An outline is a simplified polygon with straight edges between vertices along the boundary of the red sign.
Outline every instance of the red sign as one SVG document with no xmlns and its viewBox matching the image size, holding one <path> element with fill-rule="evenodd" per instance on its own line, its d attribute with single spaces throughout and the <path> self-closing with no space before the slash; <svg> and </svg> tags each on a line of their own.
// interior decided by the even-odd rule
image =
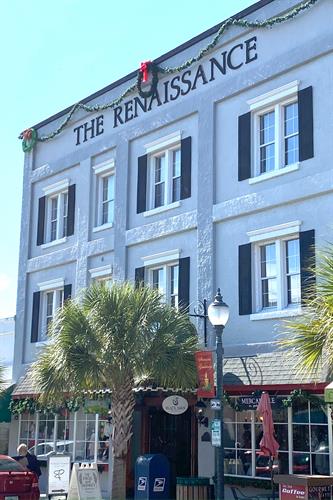
<svg viewBox="0 0 333 500">
<path fill-rule="evenodd" d="M 214 373 L 213 359 L 212 352 L 208 351 L 200 351 L 195 353 L 196 365 L 197 366 L 198 382 L 199 386 L 197 390 L 197 396 L 205 398 L 215 398 Z"/>
<path fill-rule="evenodd" d="M 280 500 L 305 500 L 306 496 L 306 487 L 303 485 L 296 485 L 280 484 Z"/>
</svg>

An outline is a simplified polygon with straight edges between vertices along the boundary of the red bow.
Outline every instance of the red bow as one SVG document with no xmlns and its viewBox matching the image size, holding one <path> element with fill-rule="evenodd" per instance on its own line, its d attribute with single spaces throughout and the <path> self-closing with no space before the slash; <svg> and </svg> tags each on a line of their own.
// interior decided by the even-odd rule
<svg viewBox="0 0 333 500">
<path fill-rule="evenodd" d="M 140 71 L 144 77 L 142 79 L 144 83 L 148 81 L 148 74 L 149 68 L 151 64 L 151 61 L 146 61 L 142 63 L 141 62 Z"/>
<path fill-rule="evenodd" d="M 25 130 L 22 134 L 23 139 L 26 140 L 30 140 L 32 136 L 32 130 L 30 129 L 26 129 L 28 130 Z"/>
</svg>

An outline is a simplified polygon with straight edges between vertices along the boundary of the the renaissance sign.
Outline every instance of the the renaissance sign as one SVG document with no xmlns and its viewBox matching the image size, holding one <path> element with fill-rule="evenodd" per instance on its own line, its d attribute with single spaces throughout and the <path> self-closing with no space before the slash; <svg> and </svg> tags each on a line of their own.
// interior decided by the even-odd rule
<svg viewBox="0 0 333 500">
<path fill-rule="evenodd" d="M 185 96 L 199 87 L 213 82 L 216 78 L 220 78 L 254 61 L 258 58 L 257 49 L 257 37 L 253 36 L 212 57 L 193 69 L 188 69 L 159 84 L 151 97 L 147 98 L 136 96 L 113 108 L 112 128 L 116 128 L 155 108 L 177 100 L 180 96 Z M 84 143 L 91 139 L 104 133 L 104 115 L 102 114 L 78 126 L 73 129 L 76 145 Z"/>
</svg>

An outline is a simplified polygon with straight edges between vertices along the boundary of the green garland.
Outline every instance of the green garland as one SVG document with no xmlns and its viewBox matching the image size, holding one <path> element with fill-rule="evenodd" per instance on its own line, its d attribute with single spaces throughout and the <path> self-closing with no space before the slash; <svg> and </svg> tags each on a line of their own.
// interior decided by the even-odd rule
<svg viewBox="0 0 333 500">
<path fill-rule="evenodd" d="M 297 389 L 292 391 L 288 397 L 282 400 L 283 407 L 293 407 L 296 403 L 305 402 L 310 402 L 314 407 L 319 408 L 325 408 L 325 403 L 323 399 L 319 397 L 301 389 Z M 229 405 L 234 411 L 238 412 L 246 410 L 243 405 L 238 402 L 237 398 L 232 397 L 228 394 L 225 391 L 223 397 L 225 403 Z M 252 392 L 252 396 L 256 396 L 260 397 L 262 392 L 261 391 L 257 391 L 253 393 Z"/>
<path fill-rule="evenodd" d="M 35 129 L 27 129 L 33 132 L 35 140 L 28 150 L 26 143 L 24 146 L 24 135 L 27 131 L 21 133 L 18 139 L 23 139 L 22 146 L 24 152 L 31 151 L 36 141 L 43 142 L 50 140 L 61 133 L 67 125 L 75 112 L 81 109 L 89 113 L 102 111 L 116 107 L 131 93 L 137 90 L 141 96 L 146 97 L 152 96 L 156 90 L 158 82 L 158 73 L 165 74 L 171 74 L 181 71 L 198 62 L 210 52 L 217 44 L 225 32 L 232 26 L 236 26 L 249 29 L 270 28 L 277 24 L 280 24 L 294 18 L 307 9 L 309 9 L 320 0 L 306 0 L 298 6 L 289 10 L 284 15 L 273 17 L 264 21 L 259 20 L 251 21 L 245 19 L 229 18 L 221 25 L 217 33 L 211 41 L 205 47 L 201 49 L 197 55 L 187 60 L 179 66 L 169 67 L 162 67 L 152 62 L 150 64 L 150 68 L 152 72 L 152 82 L 149 91 L 142 91 L 142 73 L 139 69 L 137 81 L 126 89 L 120 96 L 108 103 L 102 104 L 88 105 L 80 102 L 75 104 L 68 113 L 66 117 L 63 121 L 53 132 L 39 137 Z"/>
</svg>

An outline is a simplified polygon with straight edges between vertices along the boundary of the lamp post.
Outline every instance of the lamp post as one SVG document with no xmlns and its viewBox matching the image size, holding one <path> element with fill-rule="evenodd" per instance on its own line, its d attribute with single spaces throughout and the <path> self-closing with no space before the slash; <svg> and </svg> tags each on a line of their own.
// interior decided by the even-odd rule
<svg viewBox="0 0 333 500">
<path fill-rule="evenodd" d="M 216 419 L 219 421 L 220 431 L 221 436 L 220 445 L 215 447 L 216 481 L 216 500 L 224 500 L 224 451 L 223 412 L 223 355 L 224 355 L 222 339 L 222 334 L 225 326 L 229 318 L 229 308 L 227 304 L 223 302 L 219 287 L 214 300 L 208 307 L 208 316 L 210 321 L 215 328 L 216 334 L 216 384 L 217 400 L 220 401 L 220 408 L 215 410 Z"/>
</svg>

